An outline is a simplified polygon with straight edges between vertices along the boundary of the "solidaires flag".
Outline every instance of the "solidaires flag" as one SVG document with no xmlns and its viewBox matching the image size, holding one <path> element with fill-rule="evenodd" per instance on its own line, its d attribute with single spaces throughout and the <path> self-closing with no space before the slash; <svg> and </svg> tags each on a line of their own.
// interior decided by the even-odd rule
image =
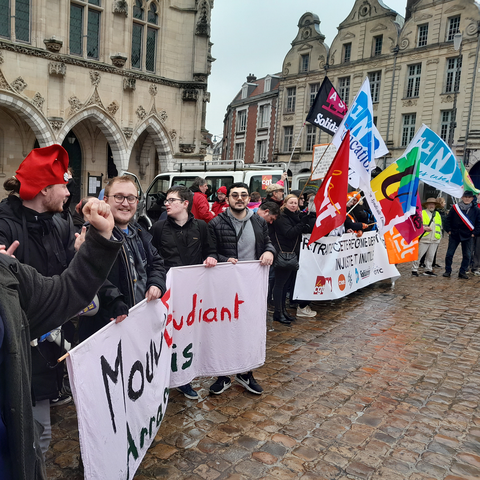
<svg viewBox="0 0 480 480">
<path fill-rule="evenodd" d="M 319 128 L 331 135 L 334 135 L 337 131 L 340 124 L 347 111 L 347 106 L 333 86 L 328 77 L 325 77 L 322 83 L 313 103 L 307 116 L 306 121 Z"/>
</svg>

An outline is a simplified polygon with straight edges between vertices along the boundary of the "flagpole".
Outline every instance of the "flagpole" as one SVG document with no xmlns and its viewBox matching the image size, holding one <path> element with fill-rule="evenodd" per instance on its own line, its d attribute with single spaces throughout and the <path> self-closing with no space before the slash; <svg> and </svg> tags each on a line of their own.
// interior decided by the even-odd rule
<svg viewBox="0 0 480 480">
<path fill-rule="evenodd" d="M 305 127 L 306 122 L 304 122 L 300 131 L 298 135 L 294 146 L 291 154 L 290 159 L 287 166 L 287 173 L 289 168 L 289 167 L 293 157 L 294 152 L 299 140 L 304 127 Z"/>
<path fill-rule="evenodd" d="M 315 170 L 316 170 L 321 161 L 326 153 L 328 149 L 332 144 L 333 143 L 328 143 L 328 144 L 320 158 L 315 166 L 312 170 L 310 175 L 307 181 L 303 187 L 299 195 L 300 198 L 302 195 L 307 185 L 311 179 Z"/>
</svg>

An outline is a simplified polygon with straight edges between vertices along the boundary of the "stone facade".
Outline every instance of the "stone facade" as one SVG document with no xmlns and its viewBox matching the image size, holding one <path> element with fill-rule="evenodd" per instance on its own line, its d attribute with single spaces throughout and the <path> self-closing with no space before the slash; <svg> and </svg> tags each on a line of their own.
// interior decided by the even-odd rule
<svg viewBox="0 0 480 480">
<path fill-rule="evenodd" d="M 82 196 L 87 194 L 88 175 L 103 176 L 104 182 L 115 173 L 130 171 L 138 175 L 143 185 L 147 186 L 157 173 L 171 169 L 174 161 L 185 159 L 202 160 L 206 133 L 205 124 L 205 111 L 208 98 L 207 81 L 212 61 L 209 28 L 213 0 L 182 0 L 174 3 L 151 0 L 137 0 L 126 2 L 115 0 L 61 2 L 40 0 L 32 3 L 29 13 L 1 11 L 0 15 L 7 17 L 0 35 L 0 176 L 7 177 L 13 175 L 23 159 L 34 146 L 44 146 L 54 143 L 61 143 L 75 160 L 74 171 Z M 180 148 L 183 143 L 191 146 L 187 154 Z M 21 23 L 31 26 L 22 30 L 18 39 Z"/>
<path fill-rule="evenodd" d="M 408 0 L 405 18 L 378 0 L 356 0 L 349 15 L 338 27 L 338 33 L 329 47 L 320 29 L 320 18 L 312 13 L 306 13 L 299 20 L 298 33 L 285 57 L 278 89 L 278 103 L 272 160 L 288 163 L 292 155 L 290 169 L 293 174 L 309 170 L 312 157 L 312 144 L 329 143 L 331 136 L 308 124 L 303 126 L 312 101 L 326 74 L 349 105 L 368 74 L 371 84 L 375 122 L 390 151 L 390 155 L 376 161 L 382 169 L 401 155 L 405 146 L 423 122 L 449 142 L 458 158 L 464 157 L 473 179 L 480 184 L 480 110 L 480 79 L 473 78 L 478 56 L 480 11 L 474 0 Z M 457 31 L 462 34 L 461 50 L 455 50 L 453 39 Z M 453 113 L 456 100 L 456 123 Z M 463 153 L 467 140 L 467 154 Z M 229 107 L 229 112 L 238 98 Z M 231 151 L 226 156 L 231 158 Z"/>
</svg>

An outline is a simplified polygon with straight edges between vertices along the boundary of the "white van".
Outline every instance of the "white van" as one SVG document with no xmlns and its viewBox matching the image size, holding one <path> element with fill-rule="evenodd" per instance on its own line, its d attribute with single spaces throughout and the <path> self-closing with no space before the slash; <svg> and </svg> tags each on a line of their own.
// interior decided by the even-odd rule
<svg viewBox="0 0 480 480">
<path fill-rule="evenodd" d="M 282 174 L 286 168 L 285 163 L 253 164 L 246 164 L 241 160 L 231 160 L 227 161 L 214 161 L 201 163 L 195 162 L 183 162 L 174 164 L 174 171 L 162 173 L 156 176 L 144 195 L 137 177 L 133 174 L 125 172 L 135 178 L 139 191 L 138 222 L 148 228 L 156 221 L 164 210 L 164 203 L 168 189 L 174 185 L 182 185 L 188 188 L 192 185 L 196 177 L 205 178 L 209 187 L 207 194 L 209 201 L 213 202 L 216 191 L 222 186 L 228 187 L 235 182 L 243 182 L 247 184 L 250 192 L 258 191 L 264 198 L 266 188 L 280 180 Z"/>
</svg>

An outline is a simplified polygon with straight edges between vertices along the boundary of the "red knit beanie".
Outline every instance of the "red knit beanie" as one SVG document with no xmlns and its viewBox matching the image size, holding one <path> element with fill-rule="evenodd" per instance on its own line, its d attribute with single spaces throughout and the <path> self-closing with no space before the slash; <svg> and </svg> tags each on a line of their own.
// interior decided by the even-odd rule
<svg viewBox="0 0 480 480">
<path fill-rule="evenodd" d="M 47 147 L 34 149 L 29 154 L 20 165 L 16 172 L 16 177 L 20 183 L 20 198 L 23 200 L 31 200 L 44 188 L 51 185 L 68 183 L 68 174 L 67 172 L 69 161 L 68 155 L 65 149 L 59 144 L 54 144 Z"/>
<path fill-rule="evenodd" d="M 217 193 L 219 192 L 225 194 L 226 196 L 227 192 L 227 188 L 225 186 L 221 186 L 217 191 Z"/>
</svg>

